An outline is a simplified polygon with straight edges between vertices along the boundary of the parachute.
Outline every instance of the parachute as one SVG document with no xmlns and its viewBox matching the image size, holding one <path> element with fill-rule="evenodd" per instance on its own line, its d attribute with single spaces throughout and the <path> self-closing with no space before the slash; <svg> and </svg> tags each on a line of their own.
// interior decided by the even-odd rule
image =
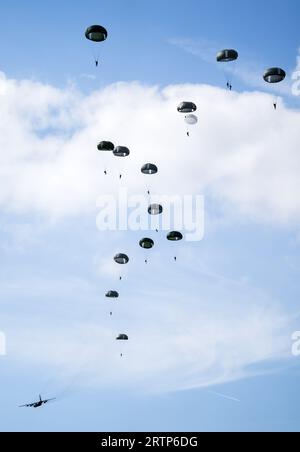
<svg viewBox="0 0 300 452">
<path fill-rule="evenodd" d="M 283 81 L 286 77 L 286 73 L 283 69 L 274 67 L 275 68 L 270 68 L 266 70 L 263 76 L 264 79 L 266 83 L 273 84 L 279 83 Z M 277 110 L 278 97 L 277 99 L 277 96 L 274 100 L 273 105 L 274 109 Z"/>
<path fill-rule="evenodd" d="M 286 77 L 286 73 L 283 69 L 279 68 L 271 68 L 267 70 L 266 70 L 263 76 L 263 77 L 265 81 L 266 82 L 271 84 L 278 83 L 282 82 Z"/>
<path fill-rule="evenodd" d="M 108 173 L 108 165 L 110 157 L 112 151 L 114 151 L 115 147 L 113 143 L 109 141 L 101 141 L 97 146 L 98 152 L 99 150 L 102 154 L 103 152 L 102 160 L 103 158 L 103 164 L 104 174 L 107 175 Z"/>
<path fill-rule="evenodd" d="M 238 52 L 236 50 L 232 49 L 227 49 L 220 51 L 217 55 L 216 60 L 217 58 L 217 62 L 232 62 L 237 60 L 239 56 Z"/>
<path fill-rule="evenodd" d="M 154 246 L 154 241 L 152 239 L 148 238 L 146 238 L 142 239 L 139 243 L 141 248 L 142 247 L 144 249 L 148 250 L 153 248 Z"/>
<path fill-rule="evenodd" d="M 116 291 L 109 291 L 106 295 L 105 294 L 106 298 L 112 299 L 116 299 L 119 298 L 119 293 Z"/>
<path fill-rule="evenodd" d="M 194 103 L 190 102 L 182 102 L 178 107 L 177 109 L 179 113 L 183 113 L 187 114 L 195 112 L 197 110 L 197 106 Z"/>
<path fill-rule="evenodd" d="M 123 146 L 119 146 L 114 149 L 113 153 L 115 157 L 122 158 L 128 157 L 130 155 L 130 151 L 127 147 Z M 122 179 L 122 173 L 121 168 L 119 168 L 120 170 L 120 179 Z"/>
<path fill-rule="evenodd" d="M 163 207 L 161 205 L 157 204 L 151 204 L 148 209 L 149 216 L 150 215 L 159 215 L 163 213 Z"/>
<path fill-rule="evenodd" d="M 146 164 L 142 167 L 141 172 L 146 175 L 153 175 L 158 173 L 158 169 L 156 165 L 148 163 L 149 164 Z"/>
<path fill-rule="evenodd" d="M 194 103 L 190 102 L 182 102 L 178 107 L 177 109 L 179 113 L 184 113 L 188 115 L 185 118 L 185 122 L 189 125 L 195 125 L 198 121 L 198 117 L 190 113 L 194 113 L 197 109 L 197 107 Z M 187 133 L 188 138 L 190 136 L 190 132 L 188 128 Z"/>
<path fill-rule="evenodd" d="M 128 157 L 130 155 L 130 151 L 127 147 L 121 146 L 119 146 L 115 148 L 113 152 L 116 157 L 122 157 L 120 158 Z"/>
<path fill-rule="evenodd" d="M 97 25 L 93 25 L 89 27 L 88 27 L 85 33 L 86 38 L 91 41 L 96 42 L 102 42 L 106 40 L 108 36 L 108 32 L 107 31 L 103 26 Z"/>
<path fill-rule="evenodd" d="M 239 55 L 237 51 L 233 49 L 226 49 L 219 52 L 216 57 L 217 62 L 222 63 L 232 63 L 236 61 L 238 59 Z M 227 81 L 227 87 L 231 92 L 232 88 L 232 81 L 227 72 L 224 75 Z"/>
<path fill-rule="evenodd" d="M 167 236 L 167 240 L 174 242 L 177 242 L 183 240 L 183 236 L 180 232 L 174 231 L 170 232 Z"/>
<path fill-rule="evenodd" d="M 98 150 L 101 151 L 109 152 L 114 151 L 115 147 L 114 144 L 108 141 L 103 141 L 99 143 L 97 147 Z"/>
<path fill-rule="evenodd" d="M 121 254 L 117 254 L 114 258 L 114 260 L 117 264 L 121 265 L 125 265 L 129 263 L 129 257 L 125 254 L 119 253 Z"/>
<path fill-rule="evenodd" d="M 125 334 L 121 334 L 117 336 L 116 340 L 119 341 L 128 341 L 129 339 L 129 337 Z"/>
<path fill-rule="evenodd" d="M 196 125 L 198 122 L 198 118 L 197 116 L 193 114 L 190 114 L 185 117 L 185 122 L 189 125 Z"/>
<path fill-rule="evenodd" d="M 98 43 L 96 44 L 103 42 L 107 39 L 108 35 L 108 33 L 106 29 L 102 26 L 98 25 L 92 25 L 86 29 L 85 35 L 86 39 L 93 42 L 94 43 Z M 99 64 L 99 55 L 97 52 L 96 55 L 93 51 L 94 60 L 95 58 L 95 64 L 97 68 Z"/>
<path fill-rule="evenodd" d="M 167 240 L 171 242 L 178 242 L 183 240 L 183 236 L 180 232 L 176 231 L 171 231 L 167 236 Z M 174 256 L 174 261 L 177 262 L 177 256 Z"/>
</svg>

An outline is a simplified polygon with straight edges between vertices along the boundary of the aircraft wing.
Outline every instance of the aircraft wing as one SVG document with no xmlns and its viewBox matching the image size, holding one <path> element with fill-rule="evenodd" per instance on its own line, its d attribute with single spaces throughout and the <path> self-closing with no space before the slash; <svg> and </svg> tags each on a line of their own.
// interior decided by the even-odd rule
<svg viewBox="0 0 300 452">
<path fill-rule="evenodd" d="M 27 404 L 25 405 L 19 406 L 19 408 L 25 408 L 23 407 L 27 408 L 30 408 L 34 406 L 36 404 Z"/>
<path fill-rule="evenodd" d="M 43 402 L 45 404 L 52 401 L 56 400 L 56 398 L 51 398 L 53 399 L 48 399 Z"/>
</svg>

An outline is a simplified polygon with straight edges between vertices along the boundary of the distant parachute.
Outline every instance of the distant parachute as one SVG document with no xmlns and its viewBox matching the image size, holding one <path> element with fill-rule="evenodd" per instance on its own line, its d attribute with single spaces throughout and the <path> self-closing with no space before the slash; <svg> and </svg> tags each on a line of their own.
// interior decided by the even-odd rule
<svg viewBox="0 0 300 452">
<path fill-rule="evenodd" d="M 167 236 L 167 240 L 173 242 L 178 242 L 183 240 L 183 236 L 180 232 L 176 231 L 171 231 Z M 177 256 L 175 256 L 174 259 L 175 262 L 177 262 Z"/>
<path fill-rule="evenodd" d="M 161 205 L 157 204 L 151 204 L 148 209 L 149 216 L 150 215 L 159 215 L 163 213 L 163 207 Z"/>
<path fill-rule="evenodd" d="M 111 152 L 114 151 L 115 146 L 114 145 L 112 142 L 108 141 L 101 141 L 97 146 L 98 152 L 99 150 L 102 154 L 103 152 L 102 158 L 104 173 L 106 176 L 108 173 L 108 162 Z"/>
<path fill-rule="evenodd" d="M 185 122 L 189 125 L 196 125 L 198 122 L 198 118 L 197 116 L 193 114 L 190 114 L 185 117 Z"/>
<path fill-rule="evenodd" d="M 275 68 L 270 68 L 266 70 L 263 76 L 264 79 L 266 83 L 272 84 L 276 84 L 282 82 L 286 77 L 286 73 L 283 69 L 274 67 Z M 274 98 L 273 106 L 276 111 L 277 109 L 278 97 L 277 99 L 277 96 L 275 100 Z"/>
<path fill-rule="evenodd" d="M 108 33 L 106 29 L 102 26 L 98 25 L 93 25 L 89 27 L 88 27 L 85 33 L 85 35 L 86 39 L 93 42 L 94 43 L 98 43 L 96 44 L 103 42 L 107 39 L 108 35 Z M 99 54 L 97 51 L 97 54 L 94 54 L 95 64 L 97 68 L 99 64 Z"/>
<path fill-rule="evenodd" d="M 278 83 L 282 82 L 286 77 L 286 73 L 283 69 L 279 68 L 271 68 L 267 70 L 266 70 L 263 76 L 263 77 L 266 82 L 271 84 Z"/>
<path fill-rule="evenodd" d="M 128 157 L 130 155 L 130 151 L 127 147 L 121 146 L 119 146 L 115 148 L 113 152 L 116 157 L 122 157 L 120 158 Z"/>
<path fill-rule="evenodd" d="M 114 149 L 113 153 L 115 157 L 120 158 L 125 158 L 129 156 L 130 155 L 130 151 L 127 147 L 123 146 L 118 146 Z M 124 169 L 122 165 L 122 168 L 118 168 L 120 169 L 120 173 L 119 178 L 122 179 L 122 169 Z"/>
<path fill-rule="evenodd" d="M 238 59 L 239 55 L 237 51 L 233 49 L 224 49 L 226 50 L 222 50 L 218 53 L 216 58 L 218 63 L 232 63 L 236 61 Z M 230 78 L 228 72 L 227 72 L 223 75 L 226 77 L 227 83 L 227 87 L 231 92 L 232 88 L 232 73 Z"/>
<path fill-rule="evenodd" d="M 117 254 L 114 258 L 114 260 L 117 264 L 121 265 L 125 265 L 129 263 L 129 257 L 125 254 L 119 253 L 121 254 Z"/>
<path fill-rule="evenodd" d="M 236 50 L 232 49 L 227 49 L 220 51 L 217 55 L 216 60 L 217 58 L 217 62 L 232 62 L 237 60 L 239 56 L 238 52 Z"/>
<path fill-rule="evenodd" d="M 106 298 L 112 299 L 116 299 L 119 298 L 119 293 L 116 291 L 110 291 L 106 293 Z"/>
<path fill-rule="evenodd" d="M 100 151 L 109 152 L 114 151 L 115 147 L 113 143 L 108 141 L 103 141 L 98 144 L 97 149 Z"/>
<path fill-rule="evenodd" d="M 142 167 L 141 172 L 146 175 L 153 175 L 158 173 L 158 169 L 156 165 L 148 163 L 149 164 L 146 164 Z"/>
<path fill-rule="evenodd" d="M 184 113 L 188 115 L 186 116 L 185 117 L 185 122 L 189 125 L 195 125 L 198 121 L 198 117 L 192 114 L 193 113 L 197 110 L 197 106 L 194 103 L 190 102 L 182 102 L 178 107 L 177 109 L 179 113 Z M 190 132 L 188 128 L 187 133 L 188 138 L 190 136 Z"/>
<path fill-rule="evenodd" d="M 171 241 L 176 242 L 183 240 L 183 236 L 180 232 L 174 231 L 170 232 L 167 236 L 167 240 Z"/>
<path fill-rule="evenodd" d="M 108 32 L 107 31 L 103 26 L 97 25 L 93 25 L 89 27 L 88 27 L 85 33 L 86 38 L 91 41 L 96 42 L 102 42 L 106 40 L 108 36 Z"/>
<path fill-rule="evenodd" d="M 148 250 L 153 248 L 154 246 L 154 241 L 152 239 L 148 238 L 146 238 L 142 239 L 139 243 L 141 248 L 142 247 L 144 249 Z"/>
<path fill-rule="evenodd" d="M 193 103 L 191 102 L 182 102 L 178 107 L 177 109 L 179 113 L 182 113 L 187 114 L 195 112 L 197 110 L 197 106 Z"/>
<path fill-rule="evenodd" d="M 116 340 L 119 341 L 128 341 L 129 339 L 129 337 L 125 334 L 121 334 L 117 336 Z"/>
</svg>

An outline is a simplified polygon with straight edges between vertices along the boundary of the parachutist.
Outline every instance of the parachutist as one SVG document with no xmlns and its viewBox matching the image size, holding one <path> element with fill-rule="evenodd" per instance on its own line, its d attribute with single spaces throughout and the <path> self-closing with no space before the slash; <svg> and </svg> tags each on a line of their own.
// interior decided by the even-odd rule
<svg viewBox="0 0 300 452">
<path fill-rule="evenodd" d="M 105 169 L 104 174 L 107 175 L 107 171 Z"/>
<path fill-rule="evenodd" d="M 188 132 L 187 131 L 187 136 L 190 137 L 190 133 Z"/>
<path fill-rule="evenodd" d="M 273 104 L 274 110 L 277 110 L 277 103 L 275 103 Z"/>
<path fill-rule="evenodd" d="M 119 178 L 121 181 L 122 177 L 122 174 L 120 174 Z"/>
<path fill-rule="evenodd" d="M 98 67 L 99 65 L 99 61 L 97 59 L 95 62 L 95 66 Z"/>
<path fill-rule="evenodd" d="M 176 263 L 177 261 L 177 257 L 175 255 L 174 260 Z"/>
<path fill-rule="evenodd" d="M 229 85 L 229 90 L 232 91 L 232 85 Z"/>
</svg>

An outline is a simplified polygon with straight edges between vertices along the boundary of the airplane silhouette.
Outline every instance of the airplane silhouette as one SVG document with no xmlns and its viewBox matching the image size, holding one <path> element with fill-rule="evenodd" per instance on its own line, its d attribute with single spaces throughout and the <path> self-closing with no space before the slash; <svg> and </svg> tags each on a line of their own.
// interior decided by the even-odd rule
<svg viewBox="0 0 300 452">
<path fill-rule="evenodd" d="M 51 401 L 56 400 L 55 398 L 43 400 L 42 399 L 41 394 L 39 397 L 39 401 L 33 403 L 20 406 L 19 408 L 39 408 L 45 404 L 46 404 Z"/>
</svg>

